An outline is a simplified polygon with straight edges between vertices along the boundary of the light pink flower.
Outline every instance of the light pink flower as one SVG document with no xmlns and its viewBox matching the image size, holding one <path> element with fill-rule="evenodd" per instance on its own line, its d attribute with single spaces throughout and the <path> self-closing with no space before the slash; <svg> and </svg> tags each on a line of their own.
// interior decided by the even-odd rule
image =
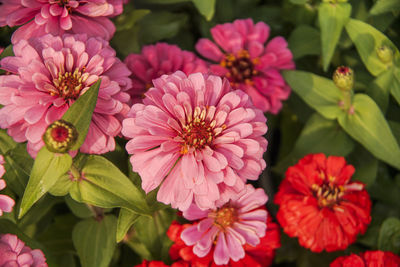
<svg viewBox="0 0 400 267">
<path fill-rule="evenodd" d="M 47 267 L 46 259 L 42 251 L 38 249 L 33 250 L 27 246 L 25 246 L 25 243 L 18 239 L 16 235 L 9 234 L 0 235 L 0 266 L 26 267 L 30 266 L 35 267 Z"/>
<path fill-rule="evenodd" d="M 264 45 L 269 36 L 269 26 L 263 22 L 253 23 L 252 19 L 239 19 L 231 23 L 220 24 L 211 29 L 212 36 L 217 45 L 211 41 L 204 38 L 199 40 L 196 46 L 197 51 L 206 58 L 218 63 L 210 66 L 211 73 L 228 78 L 233 88 L 243 90 L 250 95 L 255 106 L 263 110 L 274 114 L 278 113 L 282 106 L 282 100 L 286 100 L 290 94 L 290 89 L 280 74 L 279 70 L 284 69 L 294 69 L 294 64 L 291 51 L 287 47 L 287 43 L 283 37 L 276 37 L 269 41 L 268 44 Z"/>
<path fill-rule="evenodd" d="M 14 205 L 15 205 L 15 201 L 11 198 L 9 196 L 0 194 L 0 216 L 4 215 L 3 214 L 3 212 L 11 212 Z M 0 190 L 3 190 L 6 186 L 5 180 L 1 179 L 5 172 L 5 169 L 3 165 L 5 163 L 4 159 L 2 155 L 0 155 L 0 186 Z"/>
<path fill-rule="evenodd" d="M 155 87 L 149 89 L 146 93 L 142 104 L 133 105 L 127 119 L 123 121 L 122 134 L 131 139 L 127 144 L 126 148 L 129 154 L 133 154 L 131 160 L 133 171 L 138 172 L 142 179 L 142 186 L 146 193 L 156 188 L 161 184 L 157 197 L 158 201 L 168 204 L 171 203 L 172 207 L 185 211 L 193 201 L 202 209 L 215 208 L 216 202 L 226 201 L 233 195 L 242 190 L 247 179 L 256 180 L 266 165 L 262 157 L 266 150 L 267 142 L 263 135 L 267 132 L 266 119 L 261 110 L 254 108 L 248 96 L 241 90 L 232 91 L 228 81 L 213 75 L 208 76 L 198 73 L 187 76 L 182 72 L 178 71 L 171 75 L 164 75 L 153 81 Z"/>
<path fill-rule="evenodd" d="M 206 63 L 191 52 L 181 50 L 178 46 L 165 43 L 158 43 L 155 45 L 148 45 L 143 47 L 141 54 L 131 54 L 125 59 L 125 63 L 132 73 L 132 89 L 130 92 L 133 102 L 136 103 L 141 102 L 145 92 L 152 86 L 152 80 L 158 78 L 164 74 L 171 74 L 178 70 L 182 71 L 187 75 L 198 72 L 207 73 L 208 69 Z"/>
<path fill-rule="evenodd" d="M 12 44 L 16 43 L 21 40 L 33 37 L 38 37 L 48 33 L 55 35 L 61 35 L 65 33 L 82 34 L 84 33 L 91 37 L 100 37 L 107 40 L 111 39 L 115 31 L 115 27 L 109 18 L 121 14 L 123 9 L 123 0 L 87 0 L 83 1 L 77 0 L 2 0 L 2 4 L 0 10 L 0 27 L 7 25 L 11 27 L 23 25 L 15 31 L 12 37 Z"/>
<path fill-rule="evenodd" d="M 189 220 L 201 220 L 198 224 L 192 226 L 184 230 L 180 236 L 187 246 L 193 246 L 193 252 L 199 257 L 204 257 L 209 253 L 215 244 L 213 256 L 214 261 L 217 265 L 228 264 L 229 260 L 237 261 L 245 257 L 244 245 L 248 244 L 255 247 L 260 243 L 260 239 L 265 235 L 266 230 L 267 212 L 264 206 L 268 199 L 263 189 L 254 189 L 252 185 L 247 185 L 241 194 L 237 195 L 229 202 L 215 209 L 202 211 L 196 205 L 191 205 L 189 209 L 183 212 L 183 216 Z"/>
<path fill-rule="evenodd" d="M 99 154 L 114 150 L 115 146 L 114 137 L 119 134 L 121 129 L 120 116 L 129 110 L 127 103 L 130 98 L 128 94 L 123 92 L 131 88 L 130 72 L 127 68 L 115 55 L 115 51 L 109 46 L 108 42 L 98 38 L 88 38 L 84 35 L 65 35 L 61 37 L 56 37 L 49 34 L 42 37 L 19 41 L 13 48 L 15 56 L 4 58 L 0 63 L 2 68 L 12 74 L 0 76 L 0 104 L 5 105 L 0 111 L 0 127 L 8 129 L 8 134 L 18 142 L 28 141 L 28 151 L 33 157 L 43 145 L 42 137 L 48 125 L 61 118 L 73 102 L 100 78 L 102 79 L 97 102 L 87 136 L 81 148 L 81 152 Z"/>
</svg>

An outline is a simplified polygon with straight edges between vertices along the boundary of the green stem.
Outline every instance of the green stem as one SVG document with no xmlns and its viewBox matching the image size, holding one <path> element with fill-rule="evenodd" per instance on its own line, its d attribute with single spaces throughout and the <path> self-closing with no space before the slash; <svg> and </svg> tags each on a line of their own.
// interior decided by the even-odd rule
<svg viewBox="0 0 400 267">
<path fill-rule="evenodd" d="M 70 168 L 70 171 L 75 181 L 76 180 L 80 180 L 81 178 L 81 174 L 79 169 L 73 164 L 72 164 Z"/>
<path fill-rule="evenodd" d="M 352 104 L 352 90 L 341 90 L 343 97 L 343 107 L 345 111 L 349 110 Z"/>
</svg>

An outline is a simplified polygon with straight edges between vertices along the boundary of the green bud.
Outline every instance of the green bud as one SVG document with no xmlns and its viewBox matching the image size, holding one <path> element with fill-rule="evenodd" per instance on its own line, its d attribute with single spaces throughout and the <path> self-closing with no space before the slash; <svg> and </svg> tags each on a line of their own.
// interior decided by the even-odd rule
<svg viewBox="0 0 400 267">
<path fill-rule="evenodd" d="M 387 63 L 392 62 L 393 58 L 393 50 L 389 47 L 385 45 L 382 45 L 376 49 L 376 52 L 379 58 L 383 63 Z"/>
<path fill-rule="evenodd" d="M 58 120 L 53 123 L 49 125 L 45 132 L 43 136 L 43 140 L 48 150 L 52 152 L 59 153 L 65 153 L 69 151 L 72 146 L 76 143 L 78 137 L 78 133 L 75 127 L 70 123 L 66 121 L 62 120 Z"/>
<path fill-rule="evenodd" d="M 348 91 L 352 90 L 354 82 L 354 74 L 352 69 L 348 67 L 344 66 L 339 66 L 336 70 L 333 75 L 333 80 L 335 84 L 339 89 L 343 90 Z"/>
</svg>

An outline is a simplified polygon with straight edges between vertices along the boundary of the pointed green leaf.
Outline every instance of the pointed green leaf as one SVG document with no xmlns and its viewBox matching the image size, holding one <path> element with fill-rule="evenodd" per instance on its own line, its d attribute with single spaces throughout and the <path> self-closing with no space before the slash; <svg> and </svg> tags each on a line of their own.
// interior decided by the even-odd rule
<svg viewBox="0 0 400 267">
<path fill-rule="evenodd" d="M 376 2 L 372 8 L 370 10 L 370 14 L 374 15 L 378 15 L 383 13 L 399 11 L 400 9 L 400 1 L 398 0 L 378 0 L 380 1 L 376 1 Z"/>
<path fill-rule="evenodd" d="M 334 84 L 332 80 L 321 77 L 307 72 L 301 71 L 284 71 L 283 75 L 285 79 L 291 87 L 306 103 L 317 111 L 325 117 L 329 119 L 333 119 L 338 117 L 343 111 L 338 104 L 342 99 L 342 95 L 340 91 Z"/>
<path fill-rule="evenodd" d="M 345 156 L 349 154 L 354 147 L 354 142 L 341 128 L 335 120 L 329 120 L 316 113 L 310 117 L 297 140 L 295 145 L 291 153 L 278 163 L 274 170 L 280 173 L 284 173 L 288 167 L 296 163 L 300 159 L 306 155 L 312 153 L 322 153 L 329 155 Z"/>
<path fill-rule="evenodd" d="M 92 217 L 95 215 L 93 211 L 85 204 L 77 202 L 74 200 L 68 195 L 66 196 L 65 197 L 65 202 L 70 209 L 74 215 L 80 218 L 84 219 Z"/>
<path fill-rule="evenodd" d="M 72 162 L 72 157 L 68 154 L 58 154 L 49 152 L 44 146 L 39 152 L 34 163 L 28 183 L 23 196 L 21 205 L 19 213 L 19 219 L 31 208 L 33 204 L 41 198 L 57 181 L 60 177 L 66 173 L 70 169 Z"/>
<path fill-rule="evenodd" d="M 150 209 L 147 204 L 144 193 L 133 185 L 131 181 L 116 167 L 106 159 L 100 156 L 92 155 L 87 157 L 87 159 L 81 171 L 83 177 L 74 183 L 70 190 L 71 197 L 77 201 L 104 208 L 108 208 L 121 207 L 129 209 L 140 214 L 150 214 Z"/>
<path fill-rule="evenodd" d="M 388 70 L 383 72 L 382 72 L 373 82 L 370 88 L 368 88 L 368 93 L 375 101 L 384 113 L 385 112 L 386 112 L 388 105 L 391 85 L 393 84 L 393 75 L 392 70 Z"/>
<path fill-rule="evenodd" d="M 321 3 L 319 7 L 318 15 L 321 32 L 321 36 L 323 67 L 326 72 L 340 37 L 344 26 L 350 18 L 351 10 L 351 5 L 348 3 Z"/>
<path fill-rule="evenodd" d="M 297 59 L 307 55 L 319 55 L 321 52 L 321 39 L 320 34 L 318 30 L 310 26 L 306 25 L 300 25 L 292 32 L 288 40 L 288 44 L 291 51 L 294 59 Z"/>
<path fill-rule="evenodd" d="M 78 138 L 76 144 L 70 150 L 77 150 L 83 143 L 86 137 L 91 121 L 93 112 L 96 106 L 99 89 L 101 83 L 101 79 L 100 79 L 95 83 L 82 95 L 74 102 L 63 116 L 62 119 L 73 124 L 76 128 L 78 132 Z"/>
<path fill-rule="evenodd" d="M 400 149 L 385 118 L 377 105 L 369 96 L 362 94 L 356 94 L 353 99 L 354 114 L 349 114 L 349 113 L 341 115 L 338 119 L 339 123 L 347 133 L 360 143 L 376 157 L 397 168 L 400 169 Z"/>
<path fill-rule="evenodd" d="M 62 175 L 57 181 L 49 190 L 48 192 L 53 195 L 56 196 L 64 196 L 68 194 L 71 187 L 74 183 L 75 182 L 71 179 L 70 174 L 66 173 L 67 174 Z"/>
<path fill-rule="evenodd" d="M 211 20 L 214 15 L 215 11 L 215 6 L 216 0 L 192 0 L 192 1 L 200 13 L 209 21 Z"/>
<path fill-rule="evenodd" d="M 378 244 L 378 249 L 384 251 L 390 251 L 396 254 L 400 253 L 400 220 L 397 218 L 392 217 L 387 219 L 383 222 L 379 233 Z"/>
<path fill-rule="evenodd" d="M 5 130 L 1 129 L 0 130 L 0 153 L 1 155 L 5 155 L 8 151 L 16 147 L 16 142 L 7 134 Z"/>
<path fill-rule="evenodd" d="M 74 227 L 72 234 L 73 243 L 77 251 L 82 267 L 106 267 L 110 264 L 116 245 L 116 239 L 115 241 L 117 219 L 112 215 L 107 215 L 99 221 L 93 218 L 90 218 L 80 222 Z"/>
<path fill-rule="evenodd" d="M 391 48 L 394 53 L 394 57 L 399 57 L 400 55 L 398 50 L 392 42 L 382 33 L 370 25 L 361 21 L 353 19 L 350 19 L 346 26 L 346 30 L 356 47 L 364 64 L 372 75 L 377 76 L 384 71 L 391 67 L 391 63 L 383 63 L 379 58 L 376 52 L 380 46 L 385 45 Z"/>
<path fill-rule="evenodd" d="M 121 242 L 122 241 L 132 225 L 133 225 L 140 216 L 140 215 L 131 211 L 127 209 L 121 208 L 120 211 L 118 219 L 117 229 L 116 234 L 116 238 L 117 242 Z"/>
</svg>

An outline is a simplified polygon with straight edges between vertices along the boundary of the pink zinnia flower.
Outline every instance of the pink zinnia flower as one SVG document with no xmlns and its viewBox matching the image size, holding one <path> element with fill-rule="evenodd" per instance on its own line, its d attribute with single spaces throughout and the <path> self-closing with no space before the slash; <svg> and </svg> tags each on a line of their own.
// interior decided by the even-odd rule
<svg viewBox="0 0 400 267">
<path fill-rule="evenodd" d="M 0 266 L 13 266 L 17 267 L 21 266 L 26 267 L 30 266 L 35 267 L 47 267 L 46 259 L 42 251 L 38 249 L 33 250 L 27 246 L 25 246 L 25 243 L 18 239 L 16 235 L 9 234 L 0 235 Z"/>
<path fill-rule="evenodd" d="M 109 18 L 121 14 L 123 9 L 123 0 L 87 0 L 83 1 L 75 0 L 1 0 L 2 4 L 0 10 L 0 28 L 7 25 L 11 27 L 23 25 L 15 31 L 12 37 L 12 43 L 14 44 L 21 40 L 33 37 L 38 37 L 48 33 L 55 35 L 61 35 L 65 33 L 84 33 L 91 37 L 100 37 L 107 40 L 111 39 L 115 31 L 115 27 Z"/>
<path fill-rule="evenodd" d="M 208 39 L 200 39 L 196 45 L 197 51 L 206 58 L 218 63 L 210 66 L 210 70 L 214 74 L 227 77 L 231 83 L 233 88 L 241 89 L 250 95 L 255 106 L 263 110 L 274 114 L 278 113 L 282 106 L 282 100 L 286 100 L 290 94 L 290 89 L 280 74 L 279 70 L 284 69 L 293 69 L 295 65 L 292 59 L 292 53 L 287 47 L 287 43 L 283 37 L 275 37 L 265 46 L 264 44 L 267 40 L 269 36 L 269 26 L 263 22 L 253 23 L 252 19 L 239 19 L 231 23 L 227 23 L 215 26 L 211 30 L 212 36 L 218 46 Z M 223 52 L 219 49 L 222 48 Z"/>
<path fill-rule="evenodd" d="M 207 76 L 197 72 L 188 76 L 179 71 L 171 75 L 164 75 L 160 78 L 153 81 L 155 87 L 149 89 L 146 93 L 142 104 L 135 104 L 124 121 L 122 134 L 131 139 L 126 146 L 128 153 L 133 154 L 131 160 L 133 171 L 138 172 L 142 179 L 142 187 L 147 193 L 161 184 L 157 197 L 158 201 L 171 205 L 182 210 L 187 209 L 193 200 L 202 209 L 215 208 L 217 201 L 226 202 L 231 196 L 244 188 L 244 183 L 247 179 L 256 180 L 266 165 L 262 157 L 266 150 L 267 142 L 263 135 L 267 132 L 266 119 L 261 110 L 254 108 L 248 96 L 240 90 L 232 91 L 228 81 L 213 75 Z"/>
<path fill-rule="evenodd" d="M 11 198 L 9 196 L 0 194 L 0 216 L 4 215 L 3 214 L 3 212 L 11 212 L 14 205 L 15 205 L 15 201 Z M 4 159 L 2 155 L 0 155 L 0 186 L 0 190 L 3 190 L 6 186 L 5 180 L 1 179 L 5 172 L 5 169 L 3 165 L 5 163 Z"/>
<path fill-rule="evenodd" d="M 158 43 L 155 45 L 148 45 L 143 47 L 141 54 L 131 54 L 125 59 L 125 63 L 132 73 L 131 77 L 132 79 L 132 90 L 129 91 L 133 101 L 135 103 L 141 102 L 145 92 L 152 86 L 152 80 L 158 78 L 164 74 L 171 74 L 179 70 L 184 72 L 187 75 L 198 72 L 207 73 L 208 69 L 206 63 L 191 52 L 181 50 L 178 46 L 165 43 Z"/>
<path fill-rule="evenodd" d="M 2 68 L 10 72 L 10 75 L 0 76 L 0 104 L 5 105 L 0 111 L 0 127 L 8 129 L 8 134 L 18 142 L 28 141 L 28 151 L 33 157 L 43 145 L 42 137 L 48 125 L 61 118 L 72 103 L 100 78 L 102 79 L 97 102 L 87 136 L 81 148 L 81 152 L 98 154 L 114 150 L 115 146 L 114 137 L 120 133 L 121 124 L 118 118 L 129 110 L 127 103 L 130 98 L 128 94 L 124 92 L 131 87 L 130 72 L 127 68 L 115 55 L 115 51 L 109 46 L 108 42 L 98 38 L 88 38 L 84 35 L 65 35 L 61 37 L 56 37 L 49 34 L 42 37 L 19 41 L 13 48 L 15 56 L 4 58 L 0 63 Z"/>
<path fill-rule="evenodd" d="M 246 188 L 241 195 L 236 195 L 231 201 L 215 209 L 202 211 L 196 205 L 191 205 L 189 209 L 183 212 L 183 216 L 189 220 L 201 220 L 198 224 L 192 226 L 184 230 L 181 235 L 182 240 L 189 246 L 194 245 L 193 252 L 199 257 L 205 257 L 215 245 L 213 256 L 215 263 L 219 265 L 224 264 L 228 264 L 229 260 L 237 261 L 245 257 L 244 245 L 248 244 L 255 247 L 260 243 L 260 239 L 265 235 L 267 224 L 267 212 L 263 206 L 267 202 L 268 198 L 263 189 L 255 189 L 250 185 L 246 185 Z"/>
</svg>

